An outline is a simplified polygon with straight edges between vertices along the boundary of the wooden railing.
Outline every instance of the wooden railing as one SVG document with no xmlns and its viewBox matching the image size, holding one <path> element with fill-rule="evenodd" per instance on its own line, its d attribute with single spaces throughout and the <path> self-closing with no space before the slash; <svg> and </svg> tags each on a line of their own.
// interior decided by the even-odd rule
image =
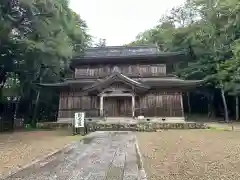
<svg viewBox="0 0 240 180">
<path fill-rule="evenodd" d="M 132 73 L 122 73 L 125 75 L 131 78 L 138 78 L 142 77 L 140 78 L 156 77 L 166 77 L 167 75 L 163 73 L 146 73 L 142 74 Z M 92 75 L 82 74 L 83 75 L 76 74 L 74 78 L 77 79 L 89 79 L 94 78 L 92 79 L 97 78 L 104 78 L 112 74 L 113 73 L 105 73 L 103 74 L 96 74 Z M 72 78 L 67 78 L 70 79 Z"/>
<path fill-rule="evenodd" d="M 166 75 L 166 65 L 164 64 L 155 64 L 151 65 L 127 65 L 123 66 L 121 65 L 113 66 L 105 65 L 107 66 L 95 67 L 88 67 L 88 66 L 75 69 L 75 78 L 81 78 L 85 76 L 93 77 L 97 77 L 101 78 L 107 76 L 111 74 L 116 70 L 130 77 L 135 76 L 141 77 L 148 76 L 157 76 Z"/>
</svg>

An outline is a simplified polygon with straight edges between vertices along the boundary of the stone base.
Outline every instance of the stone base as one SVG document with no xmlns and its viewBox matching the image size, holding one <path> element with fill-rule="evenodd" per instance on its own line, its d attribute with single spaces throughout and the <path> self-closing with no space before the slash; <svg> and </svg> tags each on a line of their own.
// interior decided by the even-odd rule
<svg viewBox="0 0 240 180">
<path fill-rule="evenodd" d="M 162 122 L 177 123 L 179 122 L 184 123 L 185 121 L 185 117 L 143 117 L 145 118 L 139 121 L 145 120 L 144 121 L 150 120 L 152 122 Z"/>
<path fill-rule="evenodd" d="M 145 121 L 132 123 L 110 123 L 102 121 L 95 122 L 93 121 L 91 122 L 87 122 L 87 126 L 88 132 L 97 131 L 141 131 L 154 132 L 160 129 L 206 129 L 207 127 L 204 123 L 198 122 L 175 122 L 177 123 L 171 122 L 149 122 Z M 37 126 L 39 128 L 49 129 L 70 128 L 72 127 L 72 123 L 46 122 L 44 123 L 38 123 Z"/>
<path fill-rule="evenodd" d="M 88 121 L 90 120 L 94 122 L 99 121 L 103 121 L 111 123 L 129 123 L 149 121 L 154 122 L 163 122 L 176 123 L 181 122 L 181 123 L 185 122 L 185 117 L 145 117 L 142 119 L 135 118 L 129 117 L 108 117 L 104 118 L 96 117 L 86 117 L 87 122 Z M 57 124 L 58 123 L 72 123 L 73 118 L 58 118 Z"/>
<path fill-rule="evenodd" d="M 74 118 L 58 118 L 57 123 L 72 123 L 73 119 Z"/>
<path fill-rule="evenodd" d="M 72 128 L 72 123 L 64 122 L 45 122 L 41 123 L 37 123 L 37 128 L 44 129 L 68 129 Z"/>
<path fill-rule="evenodd" d="M 67 123 L 72 123 L 73 119 L 74 118 L 58 118 L 57 123 L 64 123 L 62 124 Z M 99 117 L 86 117 L 85 119 L 89 120 L 90 119 L 93 121 L 98 121 L 103 119 Z"/>
</svg>

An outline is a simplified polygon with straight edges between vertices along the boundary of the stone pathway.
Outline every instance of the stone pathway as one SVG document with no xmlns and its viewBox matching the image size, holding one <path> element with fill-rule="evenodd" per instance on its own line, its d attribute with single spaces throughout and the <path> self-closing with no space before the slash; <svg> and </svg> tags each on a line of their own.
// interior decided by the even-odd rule
<svg viewBox="0 0 240 180">
<path fill-rule="evenodd" d="M 135 139 L 135 135 L 131 132 L 96 132 L 91 134 L 87 138 L 80 142 L 75 144 L 72 148 L 67 151 L 59 153 L 39 162 L 34 165 L 15 174 L 4 180 L 138 180 L 138 159 L 136 154 Z"/>
</svg>

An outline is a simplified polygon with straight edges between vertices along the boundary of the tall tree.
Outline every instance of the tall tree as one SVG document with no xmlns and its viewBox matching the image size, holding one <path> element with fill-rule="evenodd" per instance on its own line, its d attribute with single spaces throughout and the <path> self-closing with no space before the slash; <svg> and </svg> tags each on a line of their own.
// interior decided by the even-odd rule
<svg viewBox="0 0 240 180">
<path fill-rule="evenodd" d="M 240 4 L 238 0 L 188 0 L 184 5 L 174 8 L 160 19 L 160 23 L 153 28 L 142 33 L 138 36 L 135 41 L 129 44 L 157 44 L 162 51 L 174 51 L 188 48 L 192 49 L 194 57 L 192 61 L 185 63 L 185 67 L 177 70 L 178 75 L 186 79 L 204 79 L 206 82 L 205 86 L 210 90 L 207 92 L 213 92 L 214 89 L 221 89 L 222 100 L 225 114 L 225 120 L 228 121 L 228 109 L 225 94 L 229 88 L 229 83 L 231 83 L 235 90 L 237 89 L 236 76 L 238 76 L 238 71 L 236 67 L 238 60 L 238 46 L 240 21 L 239 10 L 240 12 Z M 204 93 L 211 103 L 212 96 L 211 93 Z M 228 71 L 231 72 L 233 79 L 229 78 Z"/>
<path fill-rule="evenodd" d="M 12 75 L 14 75 L 19 83 L 20 94 L 21 98 L 20 101 L 28 105 L 25 112 L 25 117 L 32 120 L 34 109 L 37 106 L 39 97 L 39 89 L 36 85 L 36 83 L 43 82 L 53 82 L 61 80 L 65 75 L 72 56 L 82 53 L 86 47 L 90 44 L 91 38 L 87 31 L 87 25 L 79 16 L 70 9 L 67 0 L 40 0 L 36 1 L 30 0 L 4 0 L 0 2 L 0 57 L 0 76 L 1 92 L 5 84 Z M 2 92 L 0 98 L 3 99 Z"/>
</svg>

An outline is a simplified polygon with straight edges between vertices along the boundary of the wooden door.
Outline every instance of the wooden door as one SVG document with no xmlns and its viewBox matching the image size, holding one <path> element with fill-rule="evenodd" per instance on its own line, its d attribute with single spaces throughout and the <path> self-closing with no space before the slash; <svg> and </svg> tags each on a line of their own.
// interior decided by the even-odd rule
<svg viewBox="0 0 240 180">
<path fill-rule="evenodd" d="M 106 114 L 106 116 L 111 117 L 115 117 L 119 116 L 119 113 L 117 99 L 114 97 L 104 97 L 103 107 Z"/>
<path fill-rule="evenodd" d="M 107 116 L 110 117 L 131 117 L 132 115 L 131 97 L 105 97 L 104 100 L 103 106 Z"/>
<path fill-rule="evenodd" d="M 132 115 L 132 104 L 131 100 L 132 101 L 131 97 L 123 97 L 119 98 L 119 115 L 123 117 L 131 117 Z"/>
</svg>

